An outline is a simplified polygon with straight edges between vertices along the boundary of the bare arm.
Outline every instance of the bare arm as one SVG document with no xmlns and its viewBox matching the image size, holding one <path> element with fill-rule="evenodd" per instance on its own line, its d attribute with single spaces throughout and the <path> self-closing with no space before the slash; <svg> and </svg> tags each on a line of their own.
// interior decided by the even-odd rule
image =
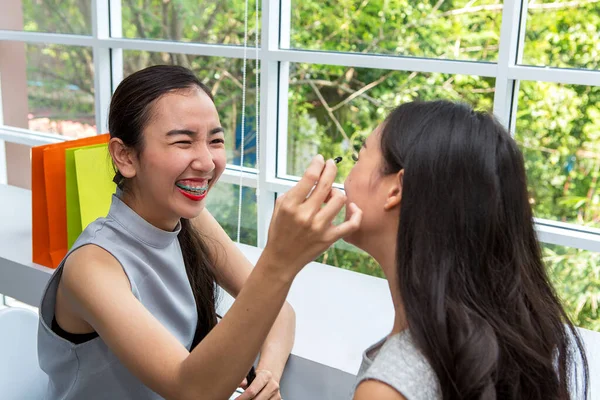
<svg viewBox="0 0 600 400">
<path fill-rule="evenodd" d="M 93 245 L 84 247 L 71 254 L 65 265 L 62 280 L 63 292 L 70 306 L 80 318 L 92 326 L 126 367 L 146 385 L 164 397 L 171 399 L 197 399 L 200 395 L 207 400 L 220 400 L 230 395 L 246 375 L 279 314 L 294 278 L 301 268 L 338 239 L 356 230 L 360 226 L 361 211 L 351 205 L 352 219 L 336 226 L 332 225 L 333 219 L 344 205 L 346 199 L 341 192 L 330 190 L 337 171 L 332 161 L 325 167 L 322 159 L 315 159 L 300 182 L 286 194 L 278 199 L 269 234 L 269 243 L 239 293 L 236 300 L 221 322 L 189 353 L 132 294 L 128 280 L 120 265 L 109 253 Z M 317 187 L 308 197 L 310 190 L 318 179 Z M 321 205 L 332 194 L 326 205 Z"/>
<path fill-rule="evenodd" d="M 250 262 L 233 242 L 208 210 L 204 210 L 193 222 L 196 229 L 202 234 L 211 238 L 207 243 L 211 251 L 212 259 L 215 260 L 219 284 L 233 297 L 237 297 L 253 268 Z M 295 328 L 295 313 L 289 303 L 285 302 L 260 351 L 261 356 L 256 371 L 266 370 L 270 372 L 277 383 L 279 382 L 294 342 Z"/>
<path fill-rule="evenodd" d="M 153 390 L 169 399 L 197 398 L 200 393 L 205 399 L 223 399 L 234 391 L 248 371 L 284 301 L 291 283 L 291 279 L 282 279 L 269 272 L 269 266 L 263 263 L 248 280 L 248 290 L 240 293 L 239 300 L 225 317 L 191 353 L 132 295 L 128 280 L 119 264 L 110 254 L 95 246 L 86 246 L 71 255 L 65 264 L 62 280 L 63 292 L 77 314 L 90 324 L 128 369 Z M 243 336 L 244 346 L 238 346 Z"/>
<path fill-rule="evenodd" d="M 354 395 L 353 400 L 370 400 L 374 399 L 385 400 L 407 400 L 404 396 L 388 385 L 382 382 L 374 380 L 367 380 L 359 384 Z"/>
</svg>

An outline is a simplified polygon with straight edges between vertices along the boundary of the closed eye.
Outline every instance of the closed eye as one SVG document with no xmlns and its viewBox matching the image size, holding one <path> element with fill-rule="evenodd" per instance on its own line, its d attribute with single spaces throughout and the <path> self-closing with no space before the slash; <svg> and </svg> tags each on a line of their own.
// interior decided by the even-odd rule
<svg viewBox="0 0 600 400">
<path fill-rule="evenodd" d="M 180 144 L 191 145 L 192 143 L 192 141 L 179 141 L 174 143 L 175 144 Z"/>
</svg>

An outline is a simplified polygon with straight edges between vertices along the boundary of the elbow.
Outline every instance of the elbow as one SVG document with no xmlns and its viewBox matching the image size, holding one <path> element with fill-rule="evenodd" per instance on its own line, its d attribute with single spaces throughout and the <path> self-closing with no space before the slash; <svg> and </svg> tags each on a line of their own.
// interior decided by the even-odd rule
<svg viewBox="0 0 600 400">
<path fill-rule="evenodd" d="M 192 377 L 191 372 L 186 366 L 185 360 L 181 365 L 177 375 L 177 379 L 175 380 L 174 385 L 171 389 L 172 396 L 166 396 L 167 399 L 172 400 L 190 400 L 200 398 L 199 393 L 202 393 L 199 380 Z"/>
<path fill-rule="evenodd" d="M 281 316 L 283 320 L 286 327 L 286 332 L 287 330 L 289 336 L 290 346 L 292 346 L 295 341 L 296 325 L 296 315 L 295 311 L 291 305 L 287 302 L 285 302 L 280 316 Z"/>
<path fill-rule="evenodd" d="M 287 322 L 291 329 L 295 330 L 296 322 L 296 315 L 295 311 L 291 305 L 286 301 L 282 309 L 284 315 Z"/>
<path fill-rule="evenodd" d="M 207 400 L 219 400 L 228 399 L 233 394 L 235 389 L 232 390 L 230 394 L 226 395 L 222 390 L 220 394 L 213 390 L 212 393 L 207 393 L 206 387 L 202 389 L 197 387 L 183 389 L 179 391 L 177 397 L 174 397 L 173 400 L 196 400 L 200 399 Z"/>
<path fill-rule="evenodd" d="M 201 376 L 202 371 L 195 371 L 186 367 L 184 362 L 178 374 L 178 377 L 172 391 L 172 396 L 165 396 L 166 399 L 173 400 L 196 400 L 200 399 L 207 400 L 219 400 L 228 399 L 235 390 L 235 387 L 231 388 L 224 382 L 220 381 L 215 381 L 213 377 Z"/>
<path fill-rule="evenodd" d="M 184 384 L 179 385 L 176 389 L 174 397 L 168 397 L 168 399 L 173 400 L 196 400 L 200 398 L 205 399 L 216 399 L 216 397 L 208 395 L 202 389 L 198 384 Z M 203 393 L 203 395 L 199 395 L 199 393 Z"/>
</svg>

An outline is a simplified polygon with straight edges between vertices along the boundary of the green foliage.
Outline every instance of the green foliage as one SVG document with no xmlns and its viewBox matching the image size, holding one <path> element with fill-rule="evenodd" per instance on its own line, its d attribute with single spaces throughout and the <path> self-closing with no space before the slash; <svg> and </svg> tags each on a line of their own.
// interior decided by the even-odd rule
<svg viewBox="0 0 600 400">
<path fill-rule="evenodd" d="M 486 0 L 478 2 L 476 7 L 469 6 L 472 2 L 457 0 L 441 2 L 433 1 L 418 2 L 406 0 L 353 1 L 349 0 L 324 1 L 320 0 L 293 0 L 292 5 L 292 32 L 291 43 L 293 47 L 334 51 L 391 54 L 421 57 L 430 57 L 492 61 L 497 59 L 502 7 L 499 0 Z"/>
<path fill-rule="evenodd" d="M 237 233 L 239 209 L 239 185 L 234 185 L 221 182 L 214 186 L 210 194 L 206 199 L 206 207 L 217 220 L 233 241 L 237 241 Z M 255 189 L 244 187 L 242 191 L 242 199 L 240 239 L 240 243 L 257 246 L 257 217 L 256 194 Z"/>
<path fill-rule="evenodd" d="M 538 82 L 521 82 L 519 96 L 519 106 L 516 123 L 516 138 L 519 142 L 524 154 L 531 195 L 531 201 L 538 217 L 565 221 L 594 226 L 598 226 L 600 215 L 599 194 L 597 190 L 597 183 L 600 167 L 600 132 L 598 128 L 600 121 L 600 87 L 590 87 Z"/>
<path fill-rule="evenodd" d="M 558 246 L 546 245 L 544 249 L 544 258 L 548 266 L 551 279 L 560 298 L 567 307 L 568 312 L 575 325 L 598 331 L 600 331 L 600 253 L 591 252 Z"/>
<path fill-rule="evenodd" d="M 495 79 L 477 76 L 406 72 L 312 64 L 290 65 L 287 150 L 287 165 L 279 166 L 279 173 L 300 174 L 317 151 L 327 157 L 345 156 L 346 161 L 340 164 L 338 182 L 342 182 L 352 166 L 349 158 L 365 137 L 385 118 L 391 108 L 414 99 L 447 98 L 466 101 L 481 109 L 491 110 L 494 98 Z M 344 52 L 373 53 L 473 61 L 496 62 L 498 58 L 502 8 L 501 0 L 427 0 L 420 2 L 405 0 L 292 0 L 290 48 Z M 597 182 L 600 171 L 600 88 L 539 82 L 519 82 L 515 135 L 524 155 L 535 216 L 597 227 L 600 220 L 600 196 Z M 244 8 L 243 0 L 123 0 L 123 37 L 238 45 L 243 44 Z M 542 0 L 530 3 L 523 50 L 523 64 L 575 68 L 600 69 L 600 3 L 595 0 L 569 1 Z M 84 119 L 93 114 L 93 65 L 90 48 L 28 45 L 28 74 L 31 113 L 35 115 L 51 110 L 54 118 Z M 236 128 L 240 125 L 243 68 L 241 60 L 124 50 L 124 75 L 154 64 L 177 64 L 192 68 L 213 91 L 228 138 L 228 161 L 239 158 L 239 144 L 234 142 Z M 600 330 L 598 253 L 546 245 L 544 257 L 557 290 L 578 325 Z M 23 0 L 26 30 L 81 34 L 91 34 L 91 0 Z M 378 264 L 365 254 L 344 243 L 338 243 L 318 261 L 382 277 Z M 218 193 L 214 192 L 209 207 L 233 238 L 237 237 L 237 186 L 222 183 Z M 244 191 L 242 242 L 256 244 L 256 205 L 253 191 Z M 247 64 L 247 115 L 254 117 L 256 64 Z M 254 45 L 256 31 L 253 1 L 249 6 L 249 45 Z"/>
<path fill-rule="evenodd" d="M 529 8 L 526 38 L 526 43 L 522 60 L 527 64 L 571 68 L 579 68 L 598 69 L 600 65 L 600 35 L 598 35 L 598 26 L 600 26 L 600 5 L 596 0 L 579 1 L 576 8 L 560 7 L 560 2 L 552 0 L 542 0 Z M 559 7 L 551 7 L 558 3 Z"/>
</svg>

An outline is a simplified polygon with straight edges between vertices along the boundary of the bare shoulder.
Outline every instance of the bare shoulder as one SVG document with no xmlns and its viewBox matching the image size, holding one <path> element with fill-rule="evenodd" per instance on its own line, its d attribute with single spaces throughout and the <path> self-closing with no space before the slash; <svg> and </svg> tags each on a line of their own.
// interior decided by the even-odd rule
<svg viewBox="0 0 600 400">
<path fill-rule="evenodd" d="M 90 244 L 77 249 L 70 254 L 65 262 L 61 279 L 61 286 L 76 298 L 81 300 L 91 293 L 92 288 L 97 287 L 102 287 L 104 283 L 110 283 L 116 292 L 123 290 L 131 291 L 129 280 L 126 275 L 118 260 L 103 248 Z"/>
<path fill-rule="evenodd" d="M 406 398 L 392 387 L 382 382 L 375 380 L 366 380 L 359 384 L 354 395 L 353 400 L 369 400 L 373 399 L 386 400 L 406 400 Z"/>
</svg>

